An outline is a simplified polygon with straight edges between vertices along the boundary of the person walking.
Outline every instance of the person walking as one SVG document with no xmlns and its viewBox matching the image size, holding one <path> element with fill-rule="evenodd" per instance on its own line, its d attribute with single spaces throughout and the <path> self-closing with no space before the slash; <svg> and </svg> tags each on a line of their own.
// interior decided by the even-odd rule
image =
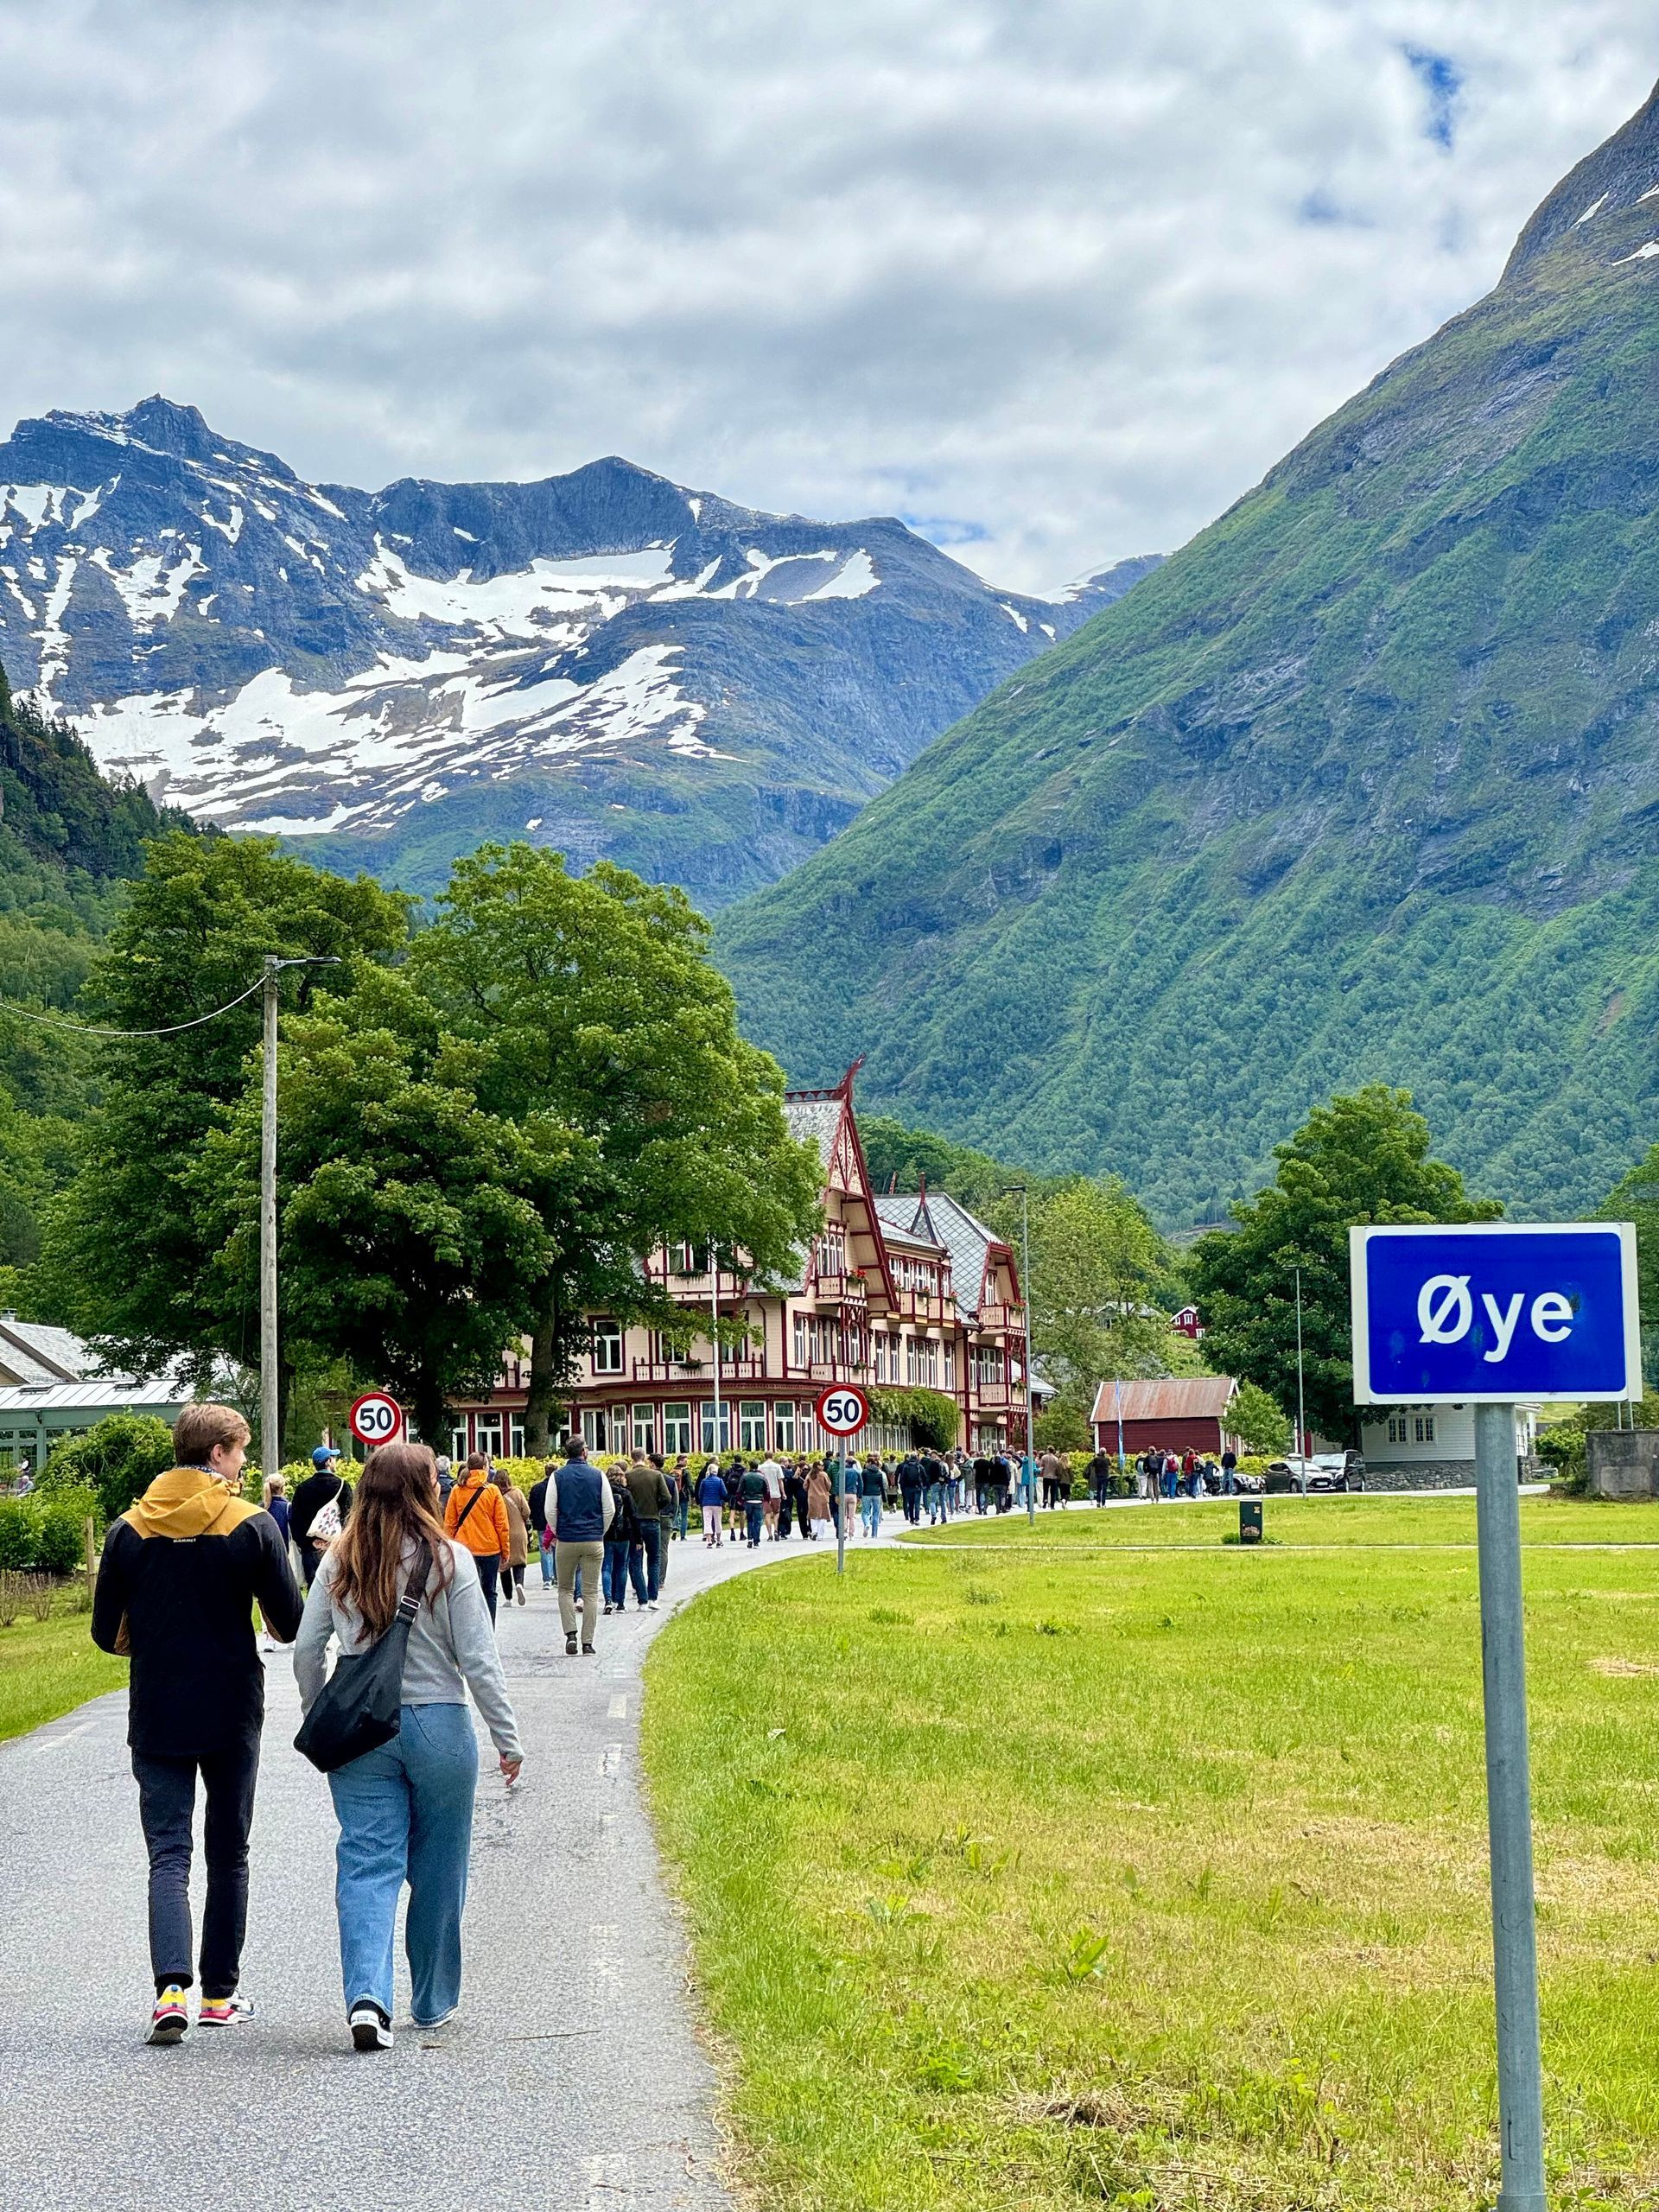
<svg viewBox="0 0 1659 2212">
<path fill-rule="evenodd" d="M 448 1495 L 454 1485 L 454 1479 L 452 1461 L 447 1455 L 438 1455 L 435 1464 L 441 1509 L 447 1504 Z"/>
<path fill-rule="evenodd" d="M 289 1506 L 285 1492 L 285 1479 L 279 1471 L 270 1477 L 263 1486 L 266 1494 L 264 1510 L 270 1514 L 278 1530 L 284 1560 L 290 1558 L 289 1538 Z M 262 1649 L 266 1656 L 273 1655 L 278 1648 L 267 1623 L 263 1637 Z"/>
<path fill-rule="evenodd" d="M 640 1549 L 639 1523 L 626 1477 L 620 1470 L 613 1470 L 607 1478 L 613 1496 L 613 1513 L 605 1532 L 601 1572 L 602 1611 L 606 1616 L 624 1611 L 631 1566 L 636 1573 L 636 1599 L 642 1608 L 645 1602 L 645 1583 L 636 1561 Z"/>
<path fill-rule="evenodd" d="M 1230 1497 L 1236 1494 L 1236 1483 L 1237 1455 L 1230 1445 L 1221 1454 L 1222 1495 Z"/>
<path fill-rule="evenodd" d="M 503 1600 L 510 1604 L 515 1599 L 521 1607 L 526 1603 L 525 1588 L 531 1519 L 528 1499 L 502 1468 L 492 1468 L 490 1478 L 500 1492 L 507 1512 L 510 1531 L 508 1560 L 499 1572 Z"/>
<path fill-rule="evenodd" d="M 872 1453 L 867 1456 L 862 1471 L 861 1510 L 865 1532 L 873 1540 L 879 1535 L 886 1489 L 886 1475 L 879 1457 Z"/>
<path fill-rule="evenodd" d="M 1065 1491 L 1069 1485 L 1069 1479 L 1058 1454 L 1050 1448 L 1040 1454 L 1038 1464 L 1043 1491 L 1042 1503 L 1046 1510 L 1063 1509 Z"/>
<path fill-rule="evenodd" d="M 298 1484 L 290 1503 L 289 1532 L 300 1558 L 302 1576 L 308 1591 L 330 1542 L 340 1532 L 351 1509 L 351 1491 L 338 1471 L 339 1451 L 331 1446 L 319 1445 L 312 1453 L 313 1473 Z"/>
<path fill-rule="evenodd" d="M 822 1461 L 814 1461 L 805 1478 L 806 1503 L 810 1523 L 809 1535 L 811 1541 L 834 1538 L 833 1514 L 834 1509 L 830 1477 Z"/>
<path fill-rule="evenodd" d="M 727 1485 L 717 1460 L 710 1458 L 698 1487 L 698 1502 L 702 1518 L 705 1548 L 719 1548 L 722 1539 L 722 1519 L 728 1499 Z"/>
<path fill-rule="evenodd" d="M 766 1534 L 769 1541 L 777 1541 L 779 1537 L 779 1523 L 783 1503 L 784 1487 L 782 1467 L 771 1452 L 766 1452 L 760 1463 L 759 1471 L 764 1482 L 766 1493 L 763 1503 L 763 1516 Z"/>
<path fill-rule="evenodd" d="M 908 1525 L 918 1525 L 920 1515 L 920 1502 L 924 1486 L 924 1477 L 920 1459 L 912 1447 L 899 1462 L 898 1475 L 904 1519 Z"/>
<path fill-rule="evenodd" d="M 478 1579 L 492 1622 L 496 1621 L 498 1586 L 502 1571 L 511 1564 L 512 1531 L 502 1493 L 490 1479 L 488 1460 L 483 1452 L 470 1453 L 443 1508 L 444 1533 L 467 1548 L 474 1554 Z"/>
<path fill-rule="evenodd" d="M 1113 1474 L 1114 1462 L 1104 1447 L 1101 1446 L 1089 1462 L 1087 1473 L 1091 1497 L 1096 1507 L 1103 1507 L 1107 1502 Z"/>
<path fill-rule="evenodd" d="M 599 1610 L 598 1592 L 603 1567 L 604 1540 L 615 1510 L 614 1494 L 601 1471 L 587 1459 L 584 1440 L 574 1435 L 566 1445 L 566 1461 L 551 1479 L 547 1496 L 548 1522 L 556 1541 L 556 1570 L 562 1625 L 565 1632 L 567 1656 L 577 1656 L 577 1618 L 575 1584 L 578 1573 L 582 1573 L 582 1655 L 595 1656 L 594 1633 Z"/>
<path fill-rule="evenodd" d="M 635 1449 L 625 1479 L 633 1511 L 643 1585 L 640 1601 L 648 1610 L 658 1610 L 660 1587 L 665 1569 L 666 1529 L 673 1505 L 672 1491 L 660 1464 L 653 1462 L 643 1451 Z"/>
<path fill-rule="evenodd" d="M 791 1533 L 791 1521 L 804 1541 L 810 1540 L 811 1532 L 807 1478 L 798 1459 L 791 1459 L 785 1466 L 785 1494 L 783 1520 L 785 1535 Z"/>
<path fill-rule="evenodd" d="M 863 1468 L 856 1455 L 847 1457 L 842 1463 L 840 1497 L 842 1532 L 845 1541 L 852 1541 L 861 1506 Z"/>
<path fill-rule="evenodd" d="M 687 1455 L 683 1453 L 677 1457 L 672 1468 L 672 1479 L 676 1487 L 677 1519 L 677 1536 L 682 1541 L 688 1539 L 694 1484 Z"/>
<path fill-rule="evenodd" d="M 91 1637 L 102 1651 L 130 1655 L 128 1738 L 149 1864 L 149 1937 L 155 1993 L 147 2041 L 177 2045 L 190 2031 L 188 1996 L 199 1962 L 200 1990 L 195 2025 L 205 2030 L 238 2025 L 253 2010 L 238 1991 L 248 1901 L 248 1854 L 264 1708 L 264 1674 L 251 1625 L 256 1604 L 269 1634 L 290 1643 L 301 1624 L 302 1600 L 275 1519 L 238 1496 L 250 1428 L 239 1412 L 215 1403 L 186 1406 L 172 1433 L 175 1466 L 155 1478 L 131 1509 L 110 1526 L 93 1590 Z M 197 1779 L 205 1791 L 206 1899 L 200 1961 L 194 1963 L 189 1886 Z"/>
<path fill-rule="evenodd" d="M 327 1777 L 340 1830 L 336 1850 L 336 1903 L 345 2001 L 353 2045 L 361 2052 L 392 2047 L 394 1944 L 400 1892 L 409 1887 L 404 1940 L 411 1983 L 410 2024 L 425 2031 L 442 2025 L 458 2010 L 462 1987 L 461 1935 L 478 1770 L 478 1750 L 466 1699 L 468 1688 L 485 1720 L 508 1785 L 517 1781 L 524 1755 L 473 1553 L 442 1530 L 435 1461 L 427 1446 L 396 1442 L 372 1451 L 362 1469 L 352 1522 L 326 1559 L 308 1599 L 293 1662 L 303 1709 L 308 1713 L 324 1688 L 327 1648 L 336 1641 L 343 1656 L 361 1656 L 385 1635 L 410 1593 L 416 1598 L 403 1666 L 398 1732 L 389 1741 L 338 1768 Z"/>
<path fill-rule="evenodd" d="M 739 1495 L 743 1510 L 746 1538 L 748 1548 L 758 1548 L 762 1540 L 768 1491 L 766 1475 L 760 1466 L 742 1471 L 739 1479 Z"/>
<path fill-rule="evenodd" d="M 531 1486 L 527 1500 L 531 1524 L 537 1541 L 542 1584 L 544 1592 L 554 1588 L 553 1546 L 548 1539 L 545 1513 L 547 1491 L 554 1471 L 551 1463 L 548 1463 L 541 1478 Z"/>
</svg>

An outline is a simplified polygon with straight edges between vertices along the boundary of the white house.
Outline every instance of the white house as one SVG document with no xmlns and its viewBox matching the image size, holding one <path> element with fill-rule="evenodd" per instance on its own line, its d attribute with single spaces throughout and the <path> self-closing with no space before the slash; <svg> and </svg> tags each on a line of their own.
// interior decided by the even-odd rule
<svg viewBox="0 0 1659 2212">
<path fill-rule="evenodd" d="M 1375 1487 L 1401 1489 L 1440 1489 L 1473 1486 L 1475 1477 L 1475 1410 L 1472 1405 L 1457 1403 L 1364 1408 L 1362 1414 L 1361 1449 Z M 1534 1454 L 1537 1407 L 1525 1404 L 1515 1408 L 1516 1455 L 1524 1460 Z"/>
</svg>

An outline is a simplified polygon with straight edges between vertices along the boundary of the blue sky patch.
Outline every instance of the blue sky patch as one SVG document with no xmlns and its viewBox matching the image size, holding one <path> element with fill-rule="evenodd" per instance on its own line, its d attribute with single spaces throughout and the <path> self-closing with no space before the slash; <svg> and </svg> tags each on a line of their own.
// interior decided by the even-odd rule
<svg viewBox="0 0 1659 2212">
<path fill-rule="evenodd" d="M 1465 79 L 1451 56 L 1425 48 L 1408 45 L 1401 50 L 1427 95 L 1427 109 L 1423 135 L 1449 151 L 1454 142 L 1459 99 Z"/>
</svg>

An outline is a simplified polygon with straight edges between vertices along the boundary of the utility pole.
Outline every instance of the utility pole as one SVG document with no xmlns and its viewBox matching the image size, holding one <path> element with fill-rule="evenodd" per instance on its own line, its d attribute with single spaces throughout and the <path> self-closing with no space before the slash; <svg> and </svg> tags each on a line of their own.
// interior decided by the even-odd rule
<svg viewBox="0 0 1659 2212">
<path fill-rule="evenodd" d="M 1034 1403 L 1032 1366 L 1031 1298 L 1028 1224 L 1028 1186 L 1023 1182 L 1020 1187 L 1022 1209 L 1021 1283 L 1023 1301 L 1026 1404 L 1026 1482 L 1029 1526 L 1035 1526 L 1035 1506 Z"/>
<path fill-rule="evenodd" d="M 711 1241 L 709 1250 L 711 1284 L 711 1333 L 713 1361 L 714 1411 L 714 1448 L 716 1458 L 721 1457 L 721 1350 L 718 1335 L 718 1255 L 716 1248 Z"/>
<path fill-rule="evenodd" d="M 1305 1412 L 1303 1335 L 1300 1269 L 1297 1266 L 1295 1272 L 1296 1323 L 1298 1381 L 1298 1428 L 1297 1446 L 1298 1455 L 1302 1460 L 1300 1488 L 1305 1496 L 1307 1489 L 1307 1440 Z"/>
<path fill-rule="evenodd" d="M 260 1216 L 260 1318 L 261 1451 L 264 1474 L 271 1478 L 280 1468 L 276 1228 L 276 1142 L 278 983 L 283 961 L 272 953 L 264 957 L 263 991 L 264 1037 Z"/>
</svg>

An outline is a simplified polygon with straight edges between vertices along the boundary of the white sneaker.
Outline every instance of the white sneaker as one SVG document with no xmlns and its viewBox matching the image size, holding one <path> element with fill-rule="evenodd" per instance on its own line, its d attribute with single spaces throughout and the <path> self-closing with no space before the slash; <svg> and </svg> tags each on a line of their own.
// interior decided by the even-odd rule
<svg viewBox="0 0 1659 2212">
<path fill-rule="evenodd" d="M 658 1601 L 653 1599 L 647 1600 L 645 1609 L 652 1611 L 659 1610 Z"/>
<path fill-rule="evenodd" d="M 347 2018 L 354 2048 L 360 2052 L 392 2049 L 393 2037 L 391 2024 L 378 2005 L 372 2000 L 363 1999 L 353 2006 Z"/>
</svg>

